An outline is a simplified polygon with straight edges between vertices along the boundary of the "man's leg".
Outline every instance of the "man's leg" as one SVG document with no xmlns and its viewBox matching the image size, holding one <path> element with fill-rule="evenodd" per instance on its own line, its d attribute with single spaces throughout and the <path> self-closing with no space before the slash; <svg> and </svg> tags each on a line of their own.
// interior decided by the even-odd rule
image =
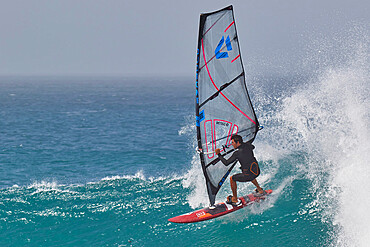
<svg viewBox="0 0 370 247">
<path fill-rule="evenodd" d="M 236 202 L 238 201 L 237 192 L 237 186 L 236 181 L 234 181 L 232 177 L 234 176 L 231 176 L 230 179 L 230 183 L 233 195 L 232 200 L 232 202 Z"/>
<path fill-rule="evenodd" d="M 257 191 L 262 194 L 263 192 L 263 190 L 259 185 L 256 179 L 255 179 L 251 181 L 257 188 Z"/>
</svg>

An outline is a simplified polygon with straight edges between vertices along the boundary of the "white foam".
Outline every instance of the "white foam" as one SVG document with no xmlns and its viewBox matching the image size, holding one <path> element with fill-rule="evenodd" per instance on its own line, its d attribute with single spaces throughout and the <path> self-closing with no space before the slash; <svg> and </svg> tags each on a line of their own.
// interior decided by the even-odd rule
<svg viewBox="0 0 370 247">
<path fill-rule="evenodd" d="M 45 190 L 45 191 L 52 190 L 56 190 L 58 186 L 57 184 L 58 183 L 54 181 L 52 182 L 42 181 L 40 182 L 35 182 L 28 186 L 28 189 Z"/>
<path fill-rule="evenodd" d="M 178 132 L 178 135 L 186 135 L 190 133 L 194 132 L 195 128 L 195 124 L 188 124 L 182 127 L 181 128 Z"/>
<path fill-rule="evenodd" d="M 283 101 L 282 109 L 276 116 L 281 121 L 280 130 L 288 139 L 290 150 L 305 152 L 308 158 L 307 163 L 297 165 L 297 169 L 305 173 L 305 177 L 312 182 L 312 194 L 317 198 L 307 206 L 319 211 L 322 221 L 334 225 L 335 232 L 331 235 L 336 236 L 332 246 L 367 246 L 370 242 L 370 213 L 368 209 L 370 205 L 370 193 L 367 189 L 370 184 L 369 152 L 370 148 L 369 123 L 370 111 L 369 63 L 368 44 L 360 43 L 354 57 L 346 63 L 335 67 L 326 68 L 317 78 L 313 78 L 309 85 L 301 89 Z"/>
<path fill-rule="evenodd" d="M 203 206 L 207 206 L 209 205 L 209 201 L 207 191 L 205 179 L 202 172 L 200 172 L 202 168 L 199 160 L 199 156 L 198 154 L 194 154 L 191 164 L 192 166 L 190 170 L 184 175 L 184 180 L 183 178 L 182 184 L 184 188 L 188 188 L 192 191 L 191 192 L 187 197 L 187 201 L 192 208 L 197 208 Z"/>
<path fill-rule="evenodd" d="M 68 193 L 76 193 L 76 192 L 68 190 L 62 189 L 67 186 L 61 185 L 59 185 L 56 181 L 50 182 L 46 181 L 43 181 L 39 182 L 35 182 L 28 186 L 27 189 L 35 191 L 30 194 L 32 195 L 39 194 L 37 193 L 49 192 Z"/>
<path fill-rule="evenodd" d="M 144 175 L 142 170 L 141 170 L 132 175 L 121 175 L 123 176 L 117 175 L 108 177 L 104 177 L 101 181 L 107 181 L 120 180 L 124 179 L 129 180 L 139 179 L 142 180 L 146 180 L 146 179 Z"/>
<path fill-rule="evenodd" d="M 135 180 L 139 180 L 152 183 L 152 182 L 165 181 L 165 184 L 167 184 L 175 180 L 180 180 L 184 177 L 175 174 L 167 176 L 151 177 L 147 177 L 144 175 L 142 170 L 141 170 L 132 175 L 118 175 L 107 177 L 102 178 L 101 181 L 107 181 L 124 180 L 128 180 L 132 181 Z M 89 184 L 94 184 L 97 182 L 93 182 Z"/>
</svg>

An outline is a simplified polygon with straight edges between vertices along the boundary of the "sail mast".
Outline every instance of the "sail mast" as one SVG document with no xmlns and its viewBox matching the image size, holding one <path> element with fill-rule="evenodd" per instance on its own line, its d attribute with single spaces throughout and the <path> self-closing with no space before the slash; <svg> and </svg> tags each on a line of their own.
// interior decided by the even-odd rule
<svg viewBox="0 0 370 247">
<path fill-rule="evenodd" d="M 200 16 L 199 28 L 198 41 L 197 55 L 196 76 L 196 124 L 197 132 L 198 150 L 202 150 L 201 132 L 200 127 L 200 122 L 204 116 L 200 116 L 199 108 L 199 86 L 198 82 L 199 76 L 199 64 L 200 58 L 201 40 L 203 36 L 203 30 L 206 17 L 206 15 L 202 14 Z M 214 205 L 215 201 L 215 194 L 212 193 L 212 189 L 210 186 L 209 178 L 206 171 L 206 165 L 204 159 L 204 155 L 201 151 L 199 154 L 202 168 L 204 176 L 206 180 L 207 190 L 211 206 L 212 205 Z"/>
</svg>

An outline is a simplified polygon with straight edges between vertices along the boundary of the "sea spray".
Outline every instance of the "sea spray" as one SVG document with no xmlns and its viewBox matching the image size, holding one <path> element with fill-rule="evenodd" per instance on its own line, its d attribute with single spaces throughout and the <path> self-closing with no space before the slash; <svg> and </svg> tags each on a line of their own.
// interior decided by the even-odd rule
<svg viewBox="0 0 370 247">
<path fill-rule="evenodd" d="M 189 171 L 185 174 L 185 178 L 182 182 L 182 184 L 185 188 L 189 188 L 191 191 L 191 193 L 187 195 L 187 201 L 192 208 L 194 209 L 203 206 L 209 206 L 209 200 L 208 198 L 206 184 L 204 176 L 201 169 L 202 169 L 201 166 L 198 154 L 194 154 L 193 158 L 191 163 L 192 165 Z"/>
<path fill-rule="evenodd" d="M 277 116 L 281 124 L 281 129 L 286 135 L 290 143 L 295 143 L 288 148 L 294 147 L 296 151 L 307 152 L 305 165 L 297 165 L 298 170 L 304 172 L 304 176 L 311 181 L 311 192 L 315 198 L 309 205 L 320 211 L 322 221 L 335 226 L 332 233 L 333 241 L 332 246 L 366 246 L 370 241 L 368 234 L 370 230 L 369 224 L 370 216 L 367 209 L 370 204 L 370 193 L 366 191 L 370 180 L 370 170 L 368 165 L 370 145 L 369 138 L 369 110 L 370 100 L 368 52 L 363 43 L 360 43 L 357 48 L 356 56 L 351 58 L 347 63 L 336 67 L 327 68 L 316 78 L 312 78 L 309 84 L 304 86 L 294 94 L 284 99 L 281 109 Z"/>
<path fill-rule="evenodd" d="M 339 246 L 366 246 L 370 241 L 368 234 L 370 217 L 367 209 L 370 204 L 370 196 L 366 189 L 370 180 L 370 170 L 368 165 L 370 145 L 369 138 L 370 100 L 368 48 L 368 38 L 355 35 L 341 41 L 340 47 L 344 49 L 334 49 L 341 54 L 335 54 L 331 51 L 324 51 L 333 46 L 325 46 L 325 42 L 320 43 L 319 52 L 311 54 L 318 55 L 327 54 L 327 57 L 307 57 L 305 61 L 315 61 L 320 65 L 310 77 L 303 80 L 299 77 L 294 78 L 293 87 L 278 91 L 278 95 L 268 97 L 258 90 L 253 94 L 258 116 L 262 125 L 267 127 L 257 135 L 255 143 L 256 147 L 255 153 L 262 166 L 261 183 L 273 186 L 279 196 L 293 194 L 305 203 L 298 208 L 293 224 L 306 217 L 319 218 L 328 230 L 324 245 Z M 186 200 L 192 208 L 206 205 L 207 198 L 204 178 L 200 174 L 201 166 L 197 155 L 194 155 L 183 186 L 192 189 Z M 294 193 L 292 185 L 308 181 L 306 189 L 309 194 Z M 221 201 L 230 191 L 227 181 L 218 195 Z M 238 183 L 238 191 L 252 190 L 252 185 Z M 256 205 L 243 216 L 260 212 Z M 273 82 L 288 85 L 290 84 L 282 78 Z M 225 222 L 233 221 L 232 215 Z M 237 220 L 245 219 L 238 214 Z"/>
</svg>

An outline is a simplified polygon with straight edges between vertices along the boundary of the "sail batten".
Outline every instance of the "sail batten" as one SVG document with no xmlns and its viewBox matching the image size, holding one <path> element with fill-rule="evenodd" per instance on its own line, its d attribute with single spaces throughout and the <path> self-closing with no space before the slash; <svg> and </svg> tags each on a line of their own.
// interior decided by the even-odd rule
<svg viewBox="0 0 370 247">
<path fill-rule="evenodd" d="M 244 72 L 242 73 L 231 81 L 222 85 L 215 93 L 202 103 L 198 106 L 201 107 L 205 104 L 210 100 L 214 99 L 214 98 L 219 96 L 219 92 L 220 93 L 230 85 L 234 82 L 240 77 L 244 75 Z"/>
<path fill-rule="evenodd" d="M 206 180 L 209 199 L 211 204 L 214 204 L 217 193 L 236 163 L 228 167 L 224 166 L 218 157 L 214 152 L 217 147 L 221 149 L 225 158 L 229 158 L 234 151 L 230 149 L 231 143 L 231 136 L 238 133 L 243 135 L 243 141 L 253 141 L 258 130 L 259 125 L 251 102 L 246 87 L 244 70 L 241 57 L 232 5 L 223 9 L 210 13 L 201 14 L 200 19 L 198 40 L 196 80 L 196 119 L 198 146 L 203 173 Z"/>
</svg>

